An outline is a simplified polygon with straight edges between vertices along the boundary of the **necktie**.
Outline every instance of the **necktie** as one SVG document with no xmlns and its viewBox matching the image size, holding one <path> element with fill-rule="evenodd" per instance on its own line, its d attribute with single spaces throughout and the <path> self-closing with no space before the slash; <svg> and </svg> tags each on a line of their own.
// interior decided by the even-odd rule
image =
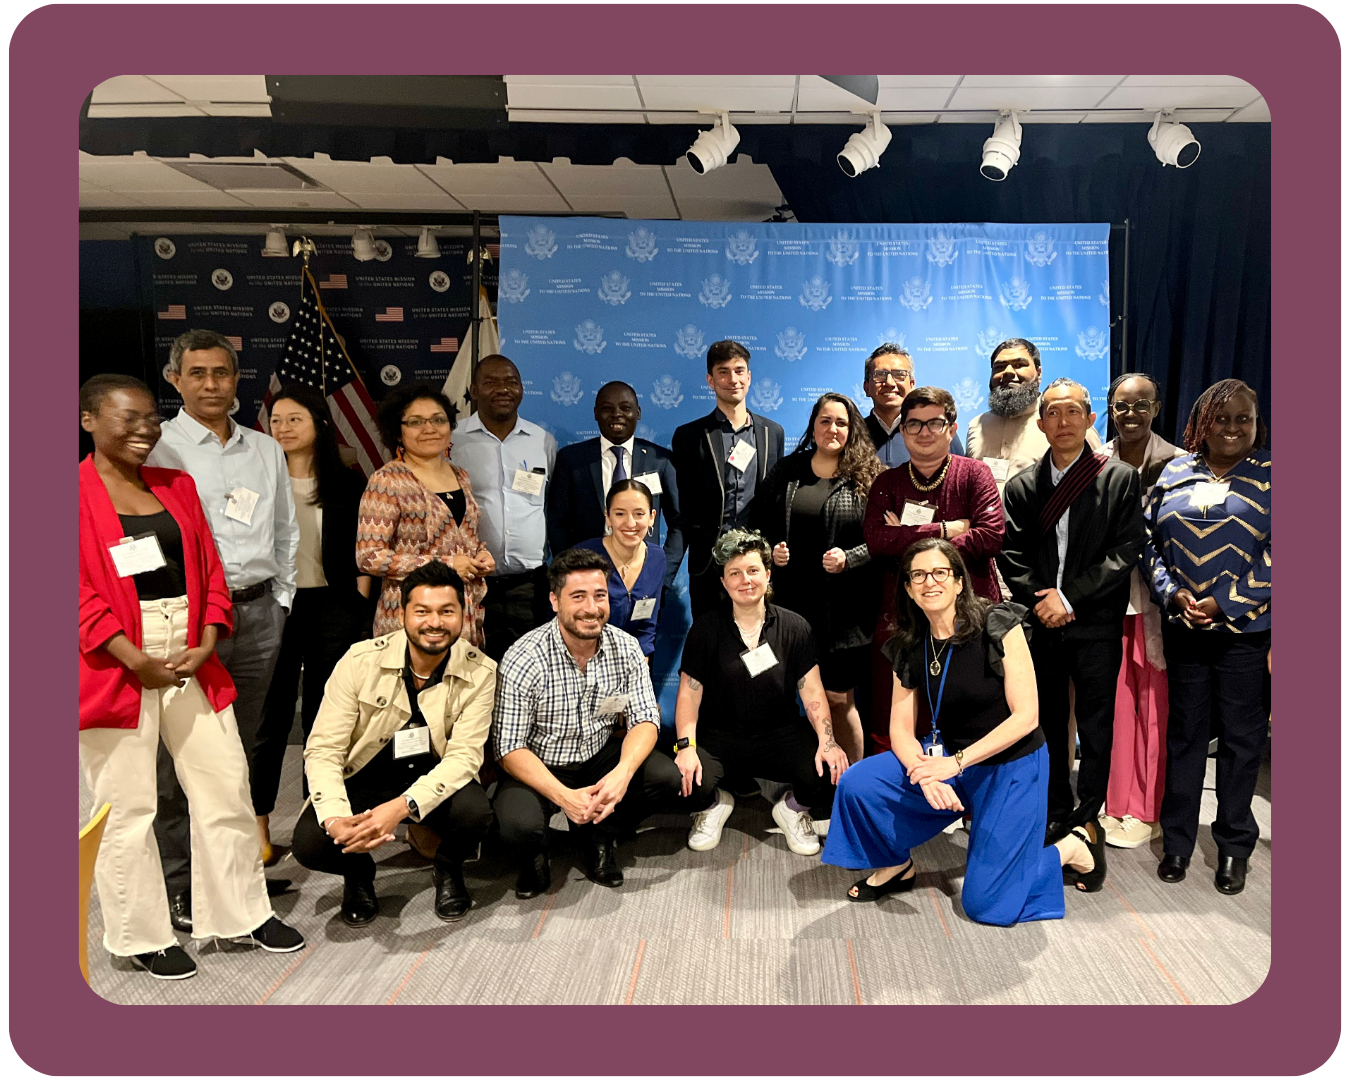
<svg viewBox="0 0 1350 1080">
<path fill-rule="evenodd" d="M 622 480 L 626 480 L 628 476 L 625 464 L 625 451 L 623 447 L 619 446 L 615 446 L 610 449 L 615 456 L 616 462 L 612 478 L 612 483 L 616 483 Z"/>
</svg>

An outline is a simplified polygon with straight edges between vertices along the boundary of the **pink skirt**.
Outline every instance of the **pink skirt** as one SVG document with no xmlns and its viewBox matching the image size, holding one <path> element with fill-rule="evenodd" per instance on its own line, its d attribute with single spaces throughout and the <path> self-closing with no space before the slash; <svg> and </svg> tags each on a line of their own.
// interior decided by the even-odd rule
<svg viewBox="0 0 1350 1080">
<path fill-rule="evenodd" d="M 1144 615 L 1125 616 L 1122 663 L 1116 693 L 1113 744 L 1106 802 L 1106 813 L 1117 818 L 1127 815 L 1151 823 L 1159 821 L 1164 789 L 1168 703 L 1167 672 L 1155 668 L 1146 657 Z"/>
</svg>

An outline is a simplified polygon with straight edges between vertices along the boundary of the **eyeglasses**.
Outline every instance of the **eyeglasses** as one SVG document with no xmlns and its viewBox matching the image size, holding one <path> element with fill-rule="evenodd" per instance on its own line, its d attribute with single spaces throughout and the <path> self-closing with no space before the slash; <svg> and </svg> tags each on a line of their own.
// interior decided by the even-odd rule
<svg viewBox="0 0 1350 1080">
<path fill-rule="evenodd" d="M 912 419 L 904 421 L 901 426 L 905 434 L 916 435 L 925 428 L 936 436 L 942 434 L 948 426 L 948 421 L 943 418 L 933 418 L 926 421 Z"/>
<path fill-rule="evenodd" d="M 125 412 L 112 415 L 125 427 L 133 427 L 143 424 L 159 429 L 164 421 L 163 417 L 156 413 L 145 414 Z"/>
<path fill-rule="evenodd" d="M 930 570 L 912 569 L 908 572 L 910 583 L 916 586 L 922 585 L 930 576 L 935 583 L 945 583 L 952 575 L 954 570 L 950 567 L 937 567 Z"/>
<path fill-rule="evenodd" d="M 1154 400 L 1146 399 L 1141 399 L 1133 402 L 1119 401 L 1114 402 L 1111 407 L 1114 414 L 1122 416 L 1132 412 L 1146 415 L 1152 412 L 1153 407 L 1158 403 Z"/>
<path fill-rule="evenodd" d="M 872 382 L 879 386 L 889 384 L 899 385 L 913 381 L 913 373 L 904 370 L 896 371 L 874 371 L 871 376 Z"/>
<path fill-rule="evenodd" d="M 435 417 L 427 418 L 415 417 L 408 419 L 402 420 L 402 426 L 415 430 L 419 429 L 425 424 L 430 424 L 437 428 L 445 428 L 449 426 L 450 422 L 447 416 L 440 415 Z"/>
</svg>

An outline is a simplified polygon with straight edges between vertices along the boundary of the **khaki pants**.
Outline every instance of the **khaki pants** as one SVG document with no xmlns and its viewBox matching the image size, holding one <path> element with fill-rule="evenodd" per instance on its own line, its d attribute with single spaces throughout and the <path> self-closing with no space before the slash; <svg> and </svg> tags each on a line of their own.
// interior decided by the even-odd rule
<svg viewBox="0 0 1350 1080">
<path fill-rule="evenodd" d="M 126 956 L 161 950 L 175 944 L 158 852 L 152 830 L 157 801 L 156 752 L 161 739 L 174 760 L 175 770 L 191 806 L 193 938 L 240 937 L 263 925 L 273 914 L 264 880 L 259 840 L 249 795 L 247 764 L 231 707 L 215 713 L 195 677 L 182 688 L 143 689 L 139 721 L 136 729 L 85 729 L 79 734 L 81 766 L 96 809 L 106 802 L 112 805 L 94 872 L 105 925 L 104 947 L 113 955 Z M 143 650 L 152 657 L 168 657 L 186 649 L 188 609 L 187 598 L 142 601 Z"/>
</svg>

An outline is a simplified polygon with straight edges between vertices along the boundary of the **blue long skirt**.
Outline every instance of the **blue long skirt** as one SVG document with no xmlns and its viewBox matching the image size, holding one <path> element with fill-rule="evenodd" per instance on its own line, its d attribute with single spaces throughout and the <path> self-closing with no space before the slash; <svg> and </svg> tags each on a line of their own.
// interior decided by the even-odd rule
<svg viewBox="0 0 1350 1080">
<path fill-rule="evenodd" d="M 976 922 L 1005 926 L 1028 921 L 1063 918 L 1065 911 L 1061 866 L 1057 848 L 1043 846 L 1047 819 L 1048 753 L 1044 745 L 1032 753 L 1000 765 L 968 765 L 963 774 L 948 781 L 972 817 L 965 879 L 960 901 L 967 915 Z M 963 815 L 956 812 L 931 808 L 918 785 L 910 783 L 905 770 L 893 752 L 872 756 L 848 768 L 840 780 L 822 861 L 843 867 L 872 869 L 903 864 L 910 858 L 911 849 L 926 842 Z"/>
</svg>

